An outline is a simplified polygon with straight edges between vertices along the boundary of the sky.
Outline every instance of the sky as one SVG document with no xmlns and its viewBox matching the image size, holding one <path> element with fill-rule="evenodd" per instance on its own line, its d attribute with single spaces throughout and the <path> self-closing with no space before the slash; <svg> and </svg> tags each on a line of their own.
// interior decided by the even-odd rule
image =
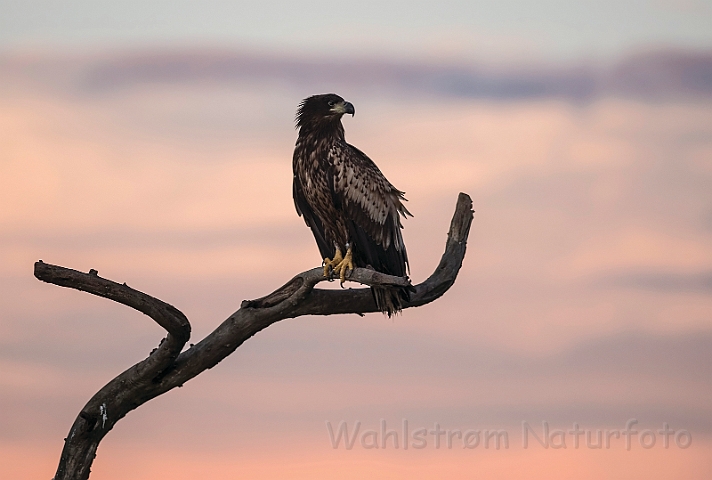
<svg viewBox="0 0 712 480">
<path fill-rule="evenodd" d="M 651 2 L 513 2 L 367 3 L 309 3 L 258 4 L 165 2 L 0 2 L 0 217 L 0 479 L 52 478 L 68 428 L 83 405 L 101 386 L 153 350 L 165 332 L 147 317 L 104 299 L 37 281 L 31 271 L 38 259 L 125 283 L 176 306 L 190 319 L 196 344 L 248 299 L 261 297 L 321 262 L 312 236 L 293 208 L 290 170 L 296 106 L 305 96 L 328 88 L 355 104 L 357 115 L 344 119 L 347 140 L 367 153 L 396 187 L 405 191 L 411 213 L 404 230 L 413 282 L 423 281 L 439 262 L 458 192 L 468 192 L 476 211 L 464 264 L 455 284 L 441 299 L 388 320 L 383 315 L 307 317 L 282 321 L 257 334 L 216 367 L 126 415 L 100 444 L 91 479 L 210 478 L 513 478 L 652 479 L 712 478 L 712 101 L 708 90 L 681 91 L 664 77 L 666 96 L 607 89 L 585 97 L 551 94 L 457 95 L 405 82 L 445 57 L 462 61 L 503 56 L 515 63 L 537 59 L 539 72 L 556 86 L 573 78 L 547 60 L 586 62 L 662 47 L 710 50 L 709 2 Z M 452 449 L 427 434 L 427 448 L 403 450 L 403 421 L 413 430 L 440 426 L 454 435 Z M 523 447 L 523 421 L 536 432 L 562 430 L 566 448 L 545 448 L 529 437 L 529 448 Z M 620 436 L 596 450 L 596 435 L 622 431 L 632 418 L 638 422 L 630 451 Z M 344 423 L 351 436 L 358 422 L 360 431 L 352 449 L 334 445 L 329 433 Z M 400 447 L 368 448 L 382 427 L 399 432 Z M 485 447 L 485 432 L 506 432 L 508 445 Z M 479 430 L 482 442 L 474 449 L 463 448 L 462 435 Z M 413 57 L 420 61 L 411 71 L 386 68 Z M 569 431 L 577 424 L 586 432 L 578 449 Z M 335 63 L 340 54 L 367 58 L 363 63 Z M 666 446 L 659 431 L 667 424 L 675 432 Z M 684 57 L 693 67 L 707 65 L 703 57 Z M 486 77 L 496 83 L 514 77 Z"/>
<path fill-rule="evenodd" d="M 708 0 L 583 0 L 579 1 L 551 0 L 532 2 L 523 0 L 477 1 L 376 1 L 366 0 L 358 2 L 316 0 L 255 2 L 212 0 L 197 2 L 190 1 L 132 0 L 113 2 L 103 0 L 37 1 L 3 0 L 0 4 L 0 48 L 7 50 L 33 48 L 69 48 L 88 49 L 129 46 L 142 48 L 153 45 L 227 44 L 276 51 L 329 54 L 359 54 L 438 58 L 454 56 L 489 60 L 516 59 L 567 61 L 583 58 L 606 59 L 623 55 L 639 49 L 660 46 L 704 49 L 712 47 L 712 3 Z"/>
</svg>

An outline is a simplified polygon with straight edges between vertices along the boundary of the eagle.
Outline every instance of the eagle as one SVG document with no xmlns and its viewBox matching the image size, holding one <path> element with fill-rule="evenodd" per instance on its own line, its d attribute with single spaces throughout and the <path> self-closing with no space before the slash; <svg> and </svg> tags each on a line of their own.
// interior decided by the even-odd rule
<svg viewBox="0 0 712 480">
<path fill-rule="evenodd" d="M 344 114 L 355 114 L 354 106 L 335 93 L 310 96 L 301 102 L 296 113 L 297 139 L 293 156 L 293 198 L 298 215 L 303 217 L 307 226 L 311 229 L 323 260 L 324 276 L 338 275 L 343 286 L 347 273 L 357 267 L 370 268 L 389 275 L 408 277 L 408 259 L 401 231 L 402 226 L 400 217 L 412 216 L 404 205 L 404 193 L 393 186 L 368 156 L 345 141 L 345 133 L 341 120 Z M 378 309 L 389 316 L 401 311 L 414 287 L 374 286 L 371 290 Z"/>
</svg>

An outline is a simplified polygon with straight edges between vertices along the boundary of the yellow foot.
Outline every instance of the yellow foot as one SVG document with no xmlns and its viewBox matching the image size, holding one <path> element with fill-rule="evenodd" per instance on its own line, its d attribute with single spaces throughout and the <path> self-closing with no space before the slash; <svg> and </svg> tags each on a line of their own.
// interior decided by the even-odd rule
<svg viewBox="0 0 712 480">
<path fill-rule="evenodd" d="M 337 247 L 333 260 L 329 259 L 328 257 L 324 259 L 323 263 L 324 273 L 324 277 L 330 277 L 331 269 L 335 269 L 343 260 L 341 251 Z"/>
<path fill-rule="evenodd" d="M 335 273 L 339 274 L 341 286 L 343 286 L 346 277 L 347 271 L 353 271 L 354 267 L 352 259 L 352 250 L 350 246 L 347 250 L 346 256 L 335 266 L 333 268 Z M 337 252 L 337 254 L 341 252 Z"/>
</svg>

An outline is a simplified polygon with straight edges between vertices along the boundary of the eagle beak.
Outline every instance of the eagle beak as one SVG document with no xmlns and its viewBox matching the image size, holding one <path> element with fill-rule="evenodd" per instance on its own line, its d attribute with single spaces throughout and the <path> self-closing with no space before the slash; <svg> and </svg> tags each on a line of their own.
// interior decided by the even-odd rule
<svg viewBox="0 0 712 480">
<path fill-rule="evenodd" d="M 351 114 L 352 116 L 352 118 L 355 114 L 355 109 L 353 105 L 349 102 L 345 102 L 344 105 L 344 110 L 346 114 Z"/>
<path fill-rule="evenodd" d="M 330 110 L 333 112 L 341 115 L 346 114 L 350 114 L 353 116 L 355 112 L 354 106 L 349 102 L 345 101 L 337 104 Z"/>
</svg>

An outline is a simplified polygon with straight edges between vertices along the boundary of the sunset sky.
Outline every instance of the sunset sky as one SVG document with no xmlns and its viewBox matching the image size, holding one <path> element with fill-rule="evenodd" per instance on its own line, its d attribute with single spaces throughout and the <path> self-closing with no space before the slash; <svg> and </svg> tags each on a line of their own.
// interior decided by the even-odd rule
<svg viewBox="0 0 712 480">
<path fill-rule="evenodd" d="M 685 75 L 656 77 L 669 64 L 693 72 L 710 70 L 712 6 L 706 1 L 532 2 L 502 2 L 303 2 L 297 3 L 183 2 L 0 2 L 0 478 L 52 478 L 66 434 L 81 407 L 104 383 L 148 354 L 165 334 L 151 319 L 113 302 L 37 281 L 31 272 L 38 259 L 123 282 L 176 306 L 190 318 L 195 344 L 238 308 L 242 300 L 263 296 L 321 261 L 311 233 L 295 212 L 291 196 L 291 155 L 296 135 L 293 120 L 298 101 L 314 92 L 335 91 L 356 105 L 356 116 L 344 118 L 347 140 L 366 152 L 409 200 L 404 233 L 414 283 L 424 280 L 439 262 L 458 192 L 470 193 L 476 211 L 464 264 L 455 285 L 440 300 L 389 320 L 381 315 L 298 318 L 277 323 L 251 339 L 217 367 L 128 414 L 100 444 L 91 479 L 465 478 L 708 479 L 712 472 L 712 85 L 686 83 Z M 522 444 L 522 421 L 541 433 L 544 421 L 554 430 L 621 431 L 633 417 L 638 431 L 653 430 L 657 443 L 647 450 L 635 435 L 629 452 L 622 438 L 611 438 L 610 448 L 575 448 L 568 433 L 565 450 Z M 412 429 L 507 431 L 509 448 L 447 446 L 403 450 L 402 421 Z M 401 448 L 367 449 L 359 436 L 352 450 L 332 447 L 326 422 L 380 432 L 382 420 L 400 434 Z M 639 58 L 648 69 L 645 96 L 629 86 Z M 667 449 L 659 432 L 664 423 L 691 436 L 672 436 Z M 657 51 L 682 52 L 681 57 L 635 57 Z"/>
<path fill-rule="evenodd" d="M 666 46 L 711 48 L 712 2 L 704 0 L 545 0 L 534 2 L 523 0 L 440 0 L 382 1 L 304 0 L 297 2 L 286 0 L 241 1 L 209 0 L 198 2 L 182 0 L 125 0 L 118 2 L 103 0 L 2 0 L 0 4 L 0 47 L 19 48 L 89 48 L 178 43 L 184 45 L 206 44 L 238 45 L 287 51 L 358 55 L 363 54 L 441 57 L 447 55 L 493 59 L 512 57 L 521 59 L 578 60 L 619 55 L 632 49 Z"/>
</svg>

